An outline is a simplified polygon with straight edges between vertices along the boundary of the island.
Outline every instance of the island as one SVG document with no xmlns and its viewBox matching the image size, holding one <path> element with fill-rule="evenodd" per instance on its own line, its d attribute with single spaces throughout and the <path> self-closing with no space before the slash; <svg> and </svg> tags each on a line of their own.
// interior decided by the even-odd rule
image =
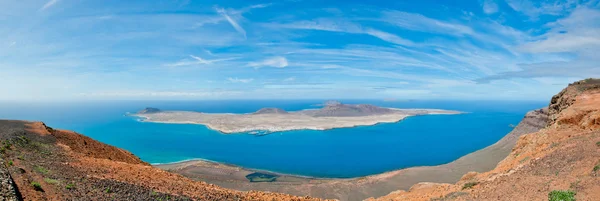
<svg viewBox="0 0 600 201">
<path fill-rule="evenodd" d="M 380 123 L 392 123 L 400 121 L 409 116 L 436 114 L 458 114 L 462 112 L 449 110 L 433 109 L 408 109 L 388 108 L 367 104 L 345 104 L 335 101 L 328 101 L 319 109 L 309 109 L 289 112 L 278 108 L 264 108 L 252 113 L 242 114 L 220 113 L 208 113 L 189 111 L 164 111 L 157 108 L 147 108 L 131 115 L 142 118 L 142 121 L 160 123 L 193 124 L 199 124 L 204 125 L 211 129 L 219 131 L 226 134 L 259 131 L 275 132 L 279 131 L 300 130 L 322 130 L 360 126 L 365 126 L 374 125 Z"/>
</svg>

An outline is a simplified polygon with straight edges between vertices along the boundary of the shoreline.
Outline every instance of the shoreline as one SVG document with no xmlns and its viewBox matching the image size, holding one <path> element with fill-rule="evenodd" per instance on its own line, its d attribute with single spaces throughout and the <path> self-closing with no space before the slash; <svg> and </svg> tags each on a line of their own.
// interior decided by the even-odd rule
<svg viewBox="0 0 600 201">
<path fill-rule="evenodd" d="M 137 113 L 128 115 L 138 118 L 138 121 L 143 122 L 173 124 L 192 124 L 203 125 L 210 129 L 226 134 L 238 134 L 249 133 L 259 131 L 265 131 L 269 133 L 300 130 L 327 130 L 341 128 L 351 128 L 361 126 L 371 126 L 384 123 L 397 123 L 411 116 L 432 115 L 448 115 L 463 114 L 466 112 L 437 109 L 412 109 L 384 108 L 392 112 L 381 114 L 358 116 L 313 116 L 306 114 L 310 109 L 301 110 L 293 112 L 281 114 L 264 114 L 242 113 L 238 114 L 230 113 L 206 113 L 191 111 L 163 111 L 148 113 Z"/>
<path fill-rule="evenodd" d="M 535 110 L 527 113 L 520 123 L 509 133 L 495 143 L 484 148 L 465 155 L 449 163 L 433 166 L 417 166 L 393 170 L 361 177 L 343 178 L 329 178 L 309 177 L 258 170 L 260 172 L 268 172 L 279 176 L 274 182 L 250 182 L 245 176 L 258 171 L 252 169 L 233 165 L 221 164 L 217 162 L 204 160 L 193 160 L 162 165 L 152 165 L 161 169 L 177 173 L 187 177 L 224 187 L 244 191 L 254 190 L 286 193 L 294 195 L 310 196 L 330 199 L 349 200 L 361 200 L 371 197 L 377 197 L 386 195 L 393 191 L 402 190 L 407 190 L 419 182 L 454 183 L 458 181 L 469 172 L 484 172 L 492 169 L 509 154 L 520 136 L 529 133 L 535 132 L 546 126 L 546 113 Z"/>
</svg>

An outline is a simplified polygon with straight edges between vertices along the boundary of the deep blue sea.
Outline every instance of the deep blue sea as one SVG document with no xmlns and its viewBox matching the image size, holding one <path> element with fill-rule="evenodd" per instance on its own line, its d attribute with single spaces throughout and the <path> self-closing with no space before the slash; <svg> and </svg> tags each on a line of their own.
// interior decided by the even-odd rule
<svg viewBox="0 0 600 201">
<path fill-rule="evenodd" d="M 55 103 L 20 103 L 2 102 L 0 106 L 0 119 L 15 119 L 44 121 L 48 126 L 75 131 L 105 143 L 131 151 L 145 161 L 152 163 L 168 163 L 197 158 L 237 165 L 244 167 L 305 176 L 337 178 L 358 177 L 414 166 L 435 165 L 447 163 L 467 154 L 493 144 L 513 129 L 509 125 L 517 125 L 527 111 L 547 106 L 547 101 L 533 102 L 487 101 L 405 101 L 389 102 L 369 100 L 348 100 L 343 103 L 368 103 L 385 107 L 408 108 L 428 108 L 458 110 L 468 113 L 457 115 L 430 115 L 410 117 L 398 123 L 380 124 L 372 126 L 315 131 L 305 130 L 282 132 L 261 136 L 246 134 L 222 134 L 199 125 L 145 123 L 125 115 L 128 112 L 135 112 L 146 107 L 155 107 L 165 110 L 185 110 L 220 113 L 249 113 L 264 107 L 276 107 L 291 111 L 318 107 L 324 100 L 270 101 L 257 101 L 226 100 L 228 101 L 110 101 Z"/>
</svg>

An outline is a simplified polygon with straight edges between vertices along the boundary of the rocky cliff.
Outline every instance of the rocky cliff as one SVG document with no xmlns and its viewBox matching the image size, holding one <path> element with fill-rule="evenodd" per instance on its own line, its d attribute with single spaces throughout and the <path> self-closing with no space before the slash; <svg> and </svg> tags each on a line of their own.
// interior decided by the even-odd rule
<svg viewBox="0 0 600 201">
<path fill-rule="evenodd" d="M 308 197 L 299 197 L 282 194 L 254 191 L 245 192 L 226 189 L 213 185 L 189 179 L 182 176 L 154 168 L 127 151 L 101 143 L 85 136 L 69 131 L 53 129 L 40 122 L 33 122 L 0 120 L 0 184 L 0 200 L 318 200 Z"/>
<path fill-rule="evenodd" d="M 594 79 L 587 79 L 572 84 L 552 98 L 548 111 L 549 117 L 547 126 L 539 131 L 521 136 L 508 156 L 497 165 L 493 170 L 481 173 L 473 172 L 467 173 L 456 184 L 430 183 L 420 183 L 413 186 L 407 191 L 400 190 L 379 198 L 371 198 L 371 200 L 549 200 L 568 200 L 572 199 L 583 200 L 598 200 L 600 196 L 600 80 Z"/>
</svg>

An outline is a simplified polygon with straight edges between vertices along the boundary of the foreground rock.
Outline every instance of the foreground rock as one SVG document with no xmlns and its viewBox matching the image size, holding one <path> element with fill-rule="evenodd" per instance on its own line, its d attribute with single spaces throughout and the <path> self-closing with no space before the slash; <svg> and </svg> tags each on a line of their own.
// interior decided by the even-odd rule
<svg viewBox="0 0 600 201">
<path fill-rule="evenodd" d="M 254 191 L 245 192 L 226 189 L 214 185 L 192 180 L 179 175 L 152 167 L 127 151 L 101 143 L 92 139 L 73 132 L 53 129 L 39 122 L 31 122 L 0 120 L 0 184 L 0 200 L 155 200 L 320 200 L 308 197 L 299 197 L 282 194 Z"/>
<path fill-rule="evenodd" d="M 325 130 L 329 129 L 359 126 L 366 126 L 381 123 L 390 123 L 397 122 L 405 118 L 410 116 L 432 114 L 458 114 L 461 112 L 432 109 L 404 109 L 384 108 L 366 104 L 355 105 L 336 103 L 327 103 L 323 108 L 316 110 L 305 110 L 294 112 L 287 112 L 281 109 L 275 108 L 263 108 L 254 113 L 246 114 L 228 114 L 206 113 L 183 111 L 161 111 L 157 109 L 148 111 L 148 109 L 141 111 L 133 115 L 144 118 L 146 122 L 167 123 L 196 124 L 205 125 L 210 128 L 225 133 L 236 133 L 256 131 L 270 131 L 270 132 L 306 129 L 313 130 Z"/>
</svg>

